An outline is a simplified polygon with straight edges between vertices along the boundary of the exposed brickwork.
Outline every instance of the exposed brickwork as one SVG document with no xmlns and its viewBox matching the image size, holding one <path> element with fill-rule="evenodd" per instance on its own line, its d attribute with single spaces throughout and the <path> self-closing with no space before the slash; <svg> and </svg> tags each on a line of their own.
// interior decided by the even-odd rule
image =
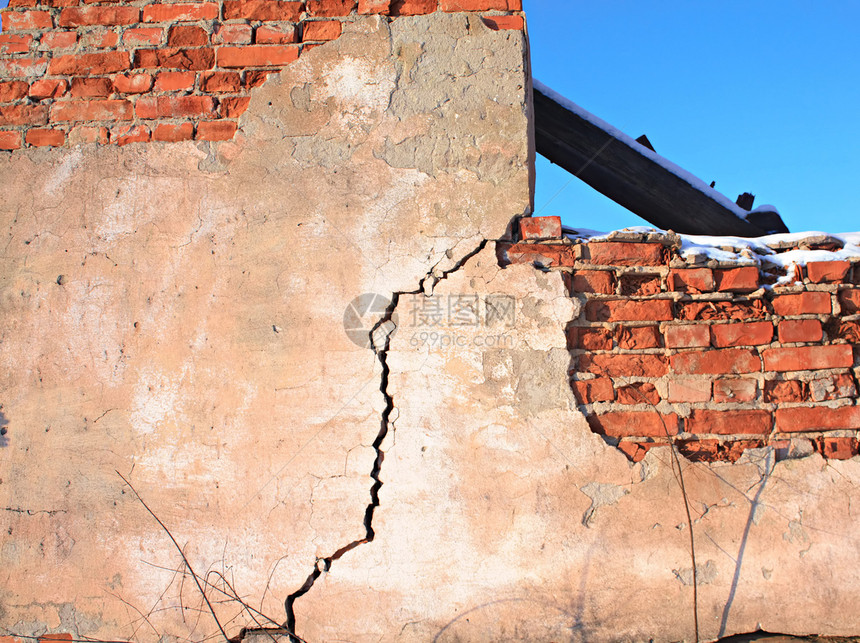
<svg viewBox="0 0 860 643">
<path fill-rule="evenodd" d="M 12 0 L 2 13 L 3 31 L 0 35 L 0 150 L 10 151 L 24 147 L 190 140 L 225 140 L 237 131 L 237 120 L 248 106 L 251 90 L 312 47 L 340 37 L 344 23 L 362 15 L 407 16 L 436 12 L 474 12 L 491 29 L 525 29 L 520 0 L 237 0 L 158 2 L 150 0 Z M 560 229 L 547 231 L 554 237 L 560 236 Z"/>
<path fill-rule="evenodd" d="M 680 253 L 678 237 L 669 233 L 620 233 L 602 240 L 576 240 L 548 233 L 560 229 L 554 220 L 526 219 L 520 223 L 521 241 L 499 246 L 501 263 L 530 263 L 562 273 L 571 296 L 579 300 L 581 313 L 566 329 L 571 356 L 571 384 L 574 396 L 593 430 L 623 451 L 633 461 L 640 461 L 651 448 L 674 442 L 682 454 L 694 461 L 737 461 L 745 449 L 772 445 L 780 453 L 788 451 L 789 440 L 805 439 L 823 457 L 843 459 L 857 455 L 860 435 L 860 407 L 857 403 L 860 330 L 860 290 L 854 285 L 860 276 L 860 263 L 835 259 L 793 268 L 780 285 L 773 283 L 779 275 L 760 273 L 759 267 L 711 261 L 708 265 L 689 265 Z"/>
</svg>

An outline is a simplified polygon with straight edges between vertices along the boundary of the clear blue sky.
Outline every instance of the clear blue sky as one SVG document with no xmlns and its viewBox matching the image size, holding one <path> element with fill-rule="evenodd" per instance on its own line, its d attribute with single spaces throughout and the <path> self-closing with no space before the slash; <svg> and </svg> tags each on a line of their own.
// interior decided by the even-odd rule
<svg viewBox="0 0 860 643">
<path fill-rule="evenodd" d="M 745 190 L 756 194 L 756 205 L 775 204 L 792 231 L 818 229 L 833 232 L 860 231 L 860 1 L 724 0 L 710 3 L 681 0 L 524 0 L 530 33 L 533 73 L 539 80 L 635 138 L 644 132 L 662 155 L 708 182 L 732 199 Z M 644 222 L 540 157 L 537 168 L 536 213 L 561 215 L 567 225 L 607 230 Z"/>
<path fill-rule="evenodd" d="M 734 199 L 745 190 L 757 195 L 755 205 L 776 204 L 790 230 L 860 231 L 860 2 L 845 0 L 819 2 L 788 0 L 720 0 L 716 2 L 634 0 L 524 0 L 529 29 L 534 77 L 635 138 L 645 132 L 657 151 Z M 537 170 L 536 210 L 540 215 L 559 214 L 567 225 L 606 230 L 645 223 L 576 179 L 539 156 Z"/>
</svg>

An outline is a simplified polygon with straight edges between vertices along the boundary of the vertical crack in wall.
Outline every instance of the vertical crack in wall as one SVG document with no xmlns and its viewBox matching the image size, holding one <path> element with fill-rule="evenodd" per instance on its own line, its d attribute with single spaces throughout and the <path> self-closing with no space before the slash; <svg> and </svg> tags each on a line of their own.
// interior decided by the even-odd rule
<svg viewBox="0 0 860 643">
<path fill-rule="evenodd" d="M 287 619 L 285 624 L 291 643 L 304 643 L 303 639 L 296 634 L 295 601 L 308 592 L 322 573 L 330 571 L 332 563 L 351 550 L 363 544 L 373 542 L 375 535 L 372 524 L 375 510 L 379 505 L 379 491 L 383 484 L 380 474 L 385 454 L 381 447 L 392 425 L 391 414 L 395 407 L 393 398 L 388 391 L 390 369 L 387 362 L 387 355 L 391 338 L 396 330 L 393 316 L 401 296 L 423 293 L 429 296 L 436 284 L 463 267 L 466 262 L 485 248 L 490 240 L 484 238 L 478 246 L 466 254 L 449 269 L 444 271 L 437 271 L 438 263 L 420 281 L 417 289 L 410 291 L 399 291 L 392 294 L 391 301 L 383 316 L 374 326 L 370 332 L 371 346 L 381 366 L 380 387 L 385 403 L 380 419 L 380 429 L 372 445 L 376 453 L 376 457 L 370 475 L 373 481 L 370 491 L 371 501 L 366 508 L 364 522 L 366 533 L 364 538 L 351 542 L 340 548 L 328 557 L 317 559 L 311 572 L 301 587 L 286 598 L 285 605 Z"/>
</svg>

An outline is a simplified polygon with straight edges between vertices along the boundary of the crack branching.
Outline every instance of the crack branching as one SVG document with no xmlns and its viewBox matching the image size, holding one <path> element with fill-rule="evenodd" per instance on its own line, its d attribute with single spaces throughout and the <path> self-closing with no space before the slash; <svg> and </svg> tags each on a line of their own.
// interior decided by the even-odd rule
<svg viewBox="0 0 860 643">
<path fill-rule="evenodd" d="M 375 510 L 379 505 L 379 492 L 383 484 L 380 474 L 385 455 L 382 445 L 393 425 L 391 417 L 395 407 L 393 398 L 388 390 L 390 369 L 387 360 L 390 340 L 397 328 L 393 318 L 401 296 L 424 293 L 429 295 L 435 285 L 463 267 L 466 262 L 485 248 L 490 240 L 484 239 L 471 251 L 465 255 L 448 270 L 438 272 L 435 266 L 421 279 L 417 289 L 410 291 L 399 291 L 392 294 L 391 300 L 382 317 L 373 327 L 370 332 L 370 346 L 381 365 L 380 388 L 385 404 L 380 417 L 380 429 L 372 444 L 376 455 L 370 475 L 373 481 L 370 491 L 371 500 L 366 509 L 364 518 L 365 536 L 340 548 L 330 556 L 316 559 L 313 569 L 301 587 L 286 598 L 285 607 L 287 618 L 284 626 L 290 639 L 290 643 L 303 643 L 303 639 L 294 633 L 296 623 L 294 607 L 295 601 L 308 592 L 322 573 L 330 571 L 333 562 L 360 545 L 372 542 L 376 536 L 372 525 Z"/>
</svg>

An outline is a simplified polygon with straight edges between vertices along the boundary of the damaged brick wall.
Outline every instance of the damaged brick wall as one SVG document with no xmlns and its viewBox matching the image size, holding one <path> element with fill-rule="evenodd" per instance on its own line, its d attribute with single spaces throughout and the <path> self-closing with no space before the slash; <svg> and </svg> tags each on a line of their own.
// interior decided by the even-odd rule
<svg viewBox="0 0 860 643">
<path fill-rule="evenodd" d="M 124 145 L 133 142 L 194 140 L 213 141 L 231 139 L 237 129 L 237 118 L 249 107 L 250 91 L 309 49 L 341 36 L 343 23 L 361 15 L 408 16 L 441 12 L 481 12 L 484 23 L 492 29 L 524 29 L 521 0 L 310 0 L 306 2 L 279 0 L 221 0 L 214 2 L 93 2 L 89 0 L 12 0 L 2 13 L 3 31 L 0 35 L 0 150 L 91 143 Z"/>
<path fill-rule="evenodd" d="M 822 260 L 792 267 L 791 274 L 775 266 L 762 268 L 754 257 L 720 260 L 681 255 L 681 238 L 671 233 L 619 232 L 595 239 L 562 237 L 557 217 L 521 221 L 521 241 L 503 248 L 503 261 L 534 264 L 563 274 L 572 296 L 582 301 L 582 312 L 567 328 L 571 358 L 571 386 L 593 430 L 618 447 L 633 461 L 641 461 L 648 449 L 673 441 L 689 460 L 737 460 L 746 448 L 771 445 L 780 457 L 817 451 L 827 458 L 845 459 L 857 455 L 860 409 L 857 405 L 856 345 L 860 338 L 860 261 Z M 839 238 L 829 237 L 782 241 L 776 237 L 772 247 L 778 253 L 802 249 L 824 251 L 840 250 Z"/>
</svg>

